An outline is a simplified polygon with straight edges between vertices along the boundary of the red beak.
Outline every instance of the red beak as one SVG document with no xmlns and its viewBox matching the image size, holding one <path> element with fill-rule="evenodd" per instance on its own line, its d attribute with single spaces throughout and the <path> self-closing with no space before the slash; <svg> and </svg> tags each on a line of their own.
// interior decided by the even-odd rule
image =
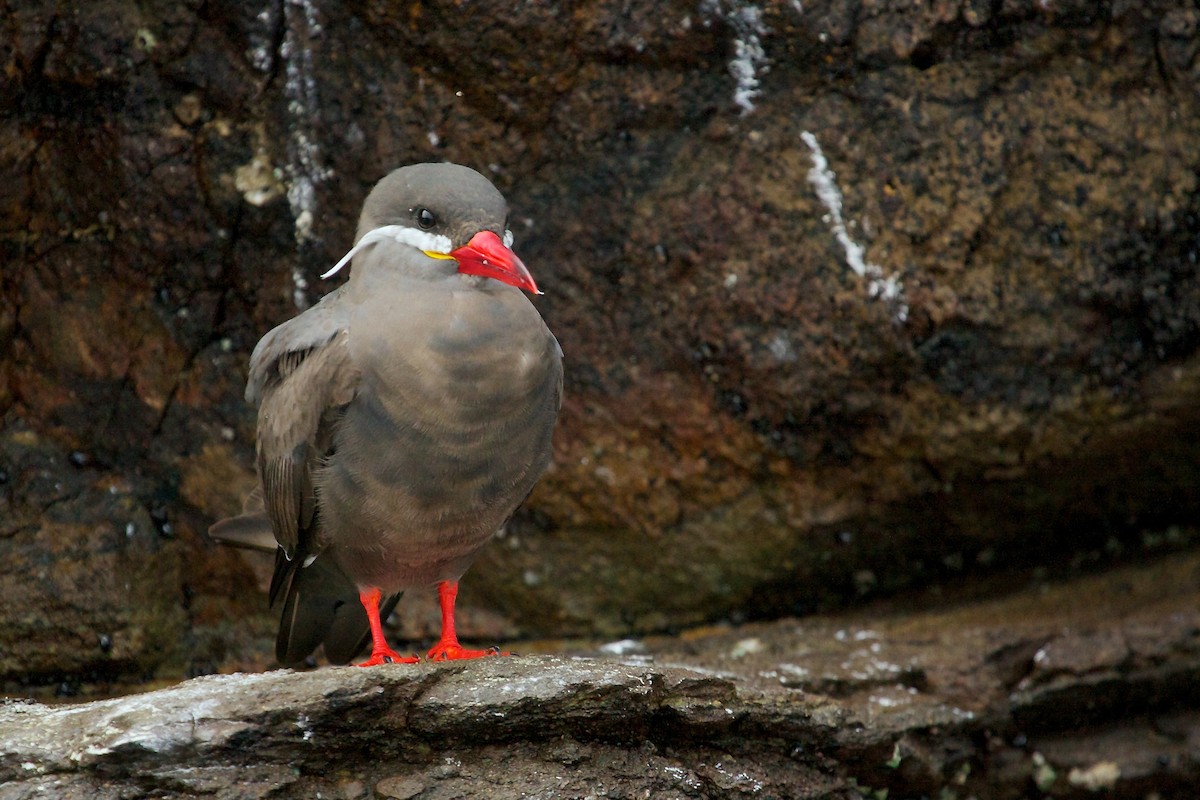
<svg viewBox="0 0 1200 800">
<path fill-rule="evenodd" d="M 467 244 L 453 251 L 449 255 L 459 263 L 458 272 L 492 278 L 524 290 L 532 294 L 541 294 L 533 278 L 519 257 L 492 231 L 486 230 L 476 233 Z"/>
</svg>

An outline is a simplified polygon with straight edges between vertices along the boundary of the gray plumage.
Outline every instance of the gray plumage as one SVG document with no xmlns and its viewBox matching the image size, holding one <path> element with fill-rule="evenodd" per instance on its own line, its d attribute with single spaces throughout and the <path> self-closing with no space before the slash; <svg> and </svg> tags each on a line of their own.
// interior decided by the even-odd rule
<svg viewBox="0 0 1200 800">
<path fill-rule="evenodd" d="M 322 641 L 332 662 L 348 662 L 367 641 L 366 615 L 357 600 L 360 587 L 379 587 L 385 596 L 383 618 L 405 589 L 458 579 L 530 490 L 549 462 L 562 385 L 561 350 L 524 292 L 499 280 L 460 273 L 454 260 L 431 257 L 412 245 L 387 239 L 367 246 L 354 256 L 350 280 L 311 308 L 264 335 L 252 355 L 246 398 L 258 405 L 258 461 L 263 503 L 212 527 L 213 537 L 252 547 L 269 524 L 279 548 L 270 598 L 285 597 L 276 655 L 285 664 L 300 662 Z M 414 215 L 427 208 L 438 221 L 427 233 L 446 236 L 456 249 L 482 229 L 504 236 L 508 206 L 497 190 L 478 172 L 449 163 L 402 167 L 380 181 L 365 201 L 356 239 L 383 225 L 417 226 Z"/>
</svg>

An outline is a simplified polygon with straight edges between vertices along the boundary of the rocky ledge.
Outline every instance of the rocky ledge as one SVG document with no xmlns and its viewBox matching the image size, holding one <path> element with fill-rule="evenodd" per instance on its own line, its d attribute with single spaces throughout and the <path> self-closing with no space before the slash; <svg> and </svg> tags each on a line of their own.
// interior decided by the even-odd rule
<svg viewBox="0 0 1200 800">
<path fill-rule="evenodd" d="M 559 648 L 561 652 L 460 663 L 205 676 L 159 691 L 65 707 L 11 701 L 0 709 L 0 800 L 53 796 L 66 798 L 287 797 L 379 798 L 532 797 L 940 797 L 1189 798 L 1200 781 L 1200 555 L 1188 554 L 1054 585 L 1035 580 L 981 589 L 975 597 L 929 597 L 915 605 L 699 631 L 678 637 Z"/>
</svg>

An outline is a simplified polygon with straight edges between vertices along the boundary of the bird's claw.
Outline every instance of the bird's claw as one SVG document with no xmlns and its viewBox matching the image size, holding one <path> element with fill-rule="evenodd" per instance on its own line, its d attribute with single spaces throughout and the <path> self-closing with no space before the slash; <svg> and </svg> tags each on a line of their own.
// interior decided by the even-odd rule
<svg viewBox="0 0 1200 800">
<path fill-rule="evenodd" d="M 379 666 L 385 664 L 412 664 L 419 663 L 420 659 L 416 656 L 403 656 L 390 649 L 374 650 L 369 658 L 356 666 L 365 667 Z"/>
<path fill-rule="evenodd" d="M 494 646 L 484 650 L 473 650 L 464 648 L 456 642 L 440 642 L 428 652 L 427 659 L 431 661 L 446 661 L 471 659 L 496 656 L 507 656 L 511 653 L 501 651 L 498 647 Z"/>
</svg>

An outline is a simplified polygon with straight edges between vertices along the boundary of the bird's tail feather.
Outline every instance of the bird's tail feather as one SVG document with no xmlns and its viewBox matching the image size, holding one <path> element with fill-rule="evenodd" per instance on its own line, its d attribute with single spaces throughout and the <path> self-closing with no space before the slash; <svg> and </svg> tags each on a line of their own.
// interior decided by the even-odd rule
<svg viewBox="0 0 1200 800">
<path fill-rule="evenodd" d="M 267 552 L 273 552 L 277 547 L 270 521 L 265 514 L 245 514 L 220 520 L 212 525 L 208 531 L 210 538 L 228 545 Z"/>
<path fill-rule="evenodd" d="M 307 566 L 300 566 L 294 571 L 284 602 L 276 647 L 276 656 L 281 665 L 290 666 L 302 663 L 319 645 L 324 644 L 326 657 L 332 664 L 346 664 L 363 650 L 370 640 L 370 629 L 365 610 L 360 602 L 358 588 L 329 557 L 318 557 Z M 387 619 L 402 595 L 398 593 L 382 599 L 380 606 L 380 619 Z"/>
<path fill-rule="evenodd" d="M 262 489 L 259 485 L 244 497 L 242 513 L 236 516 L 220 520 L 209 527 L 209 536 L 216 541 L 233 546 L 269 552 L 274 552 L 277 546 L 270 520 L 266 514 Z"/>
<path fill-rule="evenodd" d="M 301 665 L 323 642 L 327 659 L 334 664 L 346 664 L 365 649 L 370 640 L 370 629 L 366 614 L 360 602 L 358 588 L 328 556 L 315 558 L 305 567 L 308 553 L 299 549 L 290 560 L 276 542 L 270 520 L 265 511 L 262 490 L 259 486 L 245 498 L 242 514 L 218 521 L 208 529 L 210 537 L 224 544 L 275 553 L 276 563 L 269 594 L 269 603 L 273 606 L 280 596 L 285 597 L 276 645 L 276 658 L 285 666 Z M 380 615 L 385 621 L 400 600 L 402 592 L 381 599 Z"/>
</svg>

